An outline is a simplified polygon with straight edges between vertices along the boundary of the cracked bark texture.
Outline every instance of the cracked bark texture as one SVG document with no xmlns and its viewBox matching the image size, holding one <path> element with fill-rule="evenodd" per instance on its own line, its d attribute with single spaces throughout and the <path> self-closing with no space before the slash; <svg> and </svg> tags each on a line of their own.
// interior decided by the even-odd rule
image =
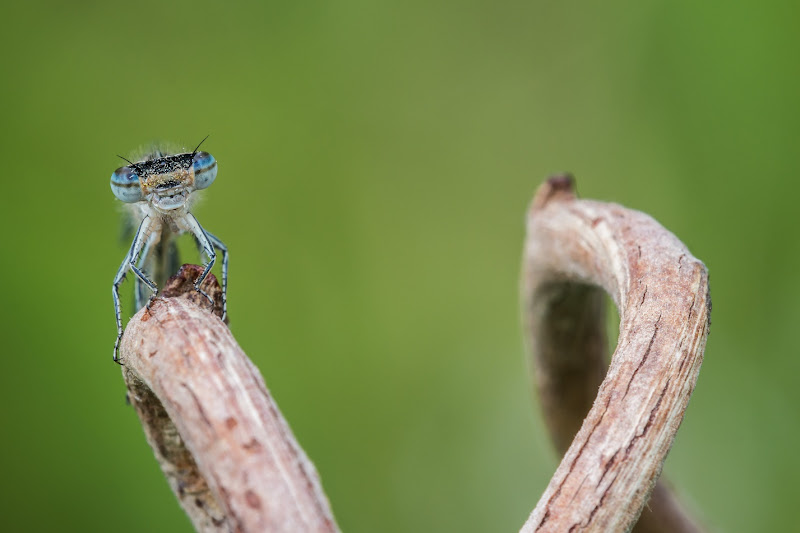
<svg viewBox="0 0 800 533">
<path fill-rule="evenodd" d="M 143 309 L 132 318 L 125 331 L 121 344 L 122 370 L 130 401 L 140 418 L 147 438 L 171 488 L 197 530 L 203 532 L 333 532 L 338 530 L 315 468 L 299 446 L 269 393 L 259 372 L 237 344 L 230 331 L 217 315 L 221 314 L 221 291 L 216 279 L 210 275 L 201 288 L 215 300 L 214 314 L 210 312 L 207 300 L 193 289 L 193 282 L 203 269 L 194 265 L 184 265 L 179 274 L 169 280 L 160 298 L 155 300 L 149 310 Z"/>
<path fill-rule="evenodd" d="M 701 531 L 663 482 L 656 483 L 697 380 L 709 327 L 710 305 L 707 269 L 678 239 L 648 215 L 614 204 L 576 199 L 571 175 L 551 177 L 537 192 L 528 215 L 522 281 L 524 324 L 534 378 L 550 433 L 563 458 L 550 483 L 522 529 L 526 533 L 545 531 L 623 531 L 652 532 L 686 532 Z M 609 294 L 620 312 L 620 329 L 617 347 L 606 371 L 605 293 Z"/>
</svg>

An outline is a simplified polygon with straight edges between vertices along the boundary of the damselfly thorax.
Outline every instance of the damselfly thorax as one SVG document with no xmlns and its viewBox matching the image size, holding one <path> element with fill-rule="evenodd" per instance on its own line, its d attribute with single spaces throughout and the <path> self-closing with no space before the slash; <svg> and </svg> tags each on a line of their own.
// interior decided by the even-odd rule
<svg viewBox="0 0 800 533">
<path fill-rule="evenodd" d="M 194 192 L 209 187 L 217 175 L 217 162 L 209 153 L 198 151 L 199 145 L 194 151 L 169 155 L 157 149 L 137 163 L 126 160 L 130 165 L 118 169 L 111 175 L 111 189 L 116 197 L 127 204 L 137 225 L 133 241 L 115 277 L 112 288 L 117 328 L 113 357 L 115 362 L 119 362 L 119 345 L 123 333 L 119 292 L 119 287 L 130 269 L 135 275 L 136 310 L 151 303 L 168 277 L 176 273 L 179 265 L 175 236 L 185 233 L 193 235 L 202 254 L 209 258 L 193 287 L 213 304 L 211 298 L 199 288 L 216 262 L 216 249 L 222 253 L 222 289 L 223 321 L 226 314 L 228 255 L 226 246 L 216 237 L 203 229 L 190 210 Z"/>
</svg>

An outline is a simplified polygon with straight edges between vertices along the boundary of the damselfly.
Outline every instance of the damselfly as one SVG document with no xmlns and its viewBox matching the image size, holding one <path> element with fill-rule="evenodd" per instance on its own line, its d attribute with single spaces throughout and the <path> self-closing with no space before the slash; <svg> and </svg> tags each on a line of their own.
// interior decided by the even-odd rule
<svg viewBox="0 0 800 533">
<path fill-rule="evenodd" d="M 110 183 L 113 194 L 126 205 L 138 227 L 131 246 L 115 276 L 112 289 L 117 327 L 117 337 L 114 345 L 113 360 L 119 363 L 119 346 L 123 333 L 119 292 L 119 288 L 129 269 L 136 275 L 134 291 L 137 311 L 144 305 L 148 307 L 168 277 L 178 270 L 177 248 L 174 237 L 184 232 L 192 234 L 196 240 L 199 248 L 208 258 L 203 271 L 194 284 L 194 288 L 213 304 L 212 299 L 199 288 L 215 264 L 217 248 L 222 254 L 222 289 L 223 321 L 226 314 L 226 298 L 228 263 L 228 250 L 221 240 L 204 230 L 190 211 L 193 192 L 211 186 L 217 174 L 217 163 L 212 155 L 199 149 L 202 142 L 192 152 L 172 154 L 156 149 L 135 163 L 123 158 L 129 165 L 119 168 L 112 174 Z M 147 290 L 150 294 L 146 305 Z"/>
</svg>

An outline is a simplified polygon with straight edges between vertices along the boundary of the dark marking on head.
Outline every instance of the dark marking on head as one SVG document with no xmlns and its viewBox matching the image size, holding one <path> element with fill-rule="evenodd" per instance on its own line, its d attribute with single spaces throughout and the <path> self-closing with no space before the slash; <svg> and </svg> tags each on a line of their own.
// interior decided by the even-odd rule
<svg viewBox="0 0 800 533">
<path fill-rule="evenodd" d="M 168 180 L 167 182 L 161 183 L 156 186 L 157 189 L 167 189 L 175 187 L 181 185 L 181 182 L 177 180 Z"/>
<path fill-rule="evenodd" d="M 131 164 L 130 168 L 134 169 L 137 175 L 140 179 L 144 179 L 152 175 L 165 174 L 181 170 L 188 170 L 193 164 L 193 153 L 184 153 L 175 155 L 161 156 L 153 159 Z"/>
</svg>

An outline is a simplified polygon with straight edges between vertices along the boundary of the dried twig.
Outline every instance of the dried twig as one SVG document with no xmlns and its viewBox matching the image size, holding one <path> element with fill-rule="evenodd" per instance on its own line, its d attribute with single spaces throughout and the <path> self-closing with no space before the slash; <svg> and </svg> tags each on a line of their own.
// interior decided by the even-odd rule
<svg viewBox="0 0 800 533">
<path fill-rule="evenodd" d="M 555 475 L 521 531 L 626 531 L 632 529 L 653 490 L 653 496 L 637 527 L 637 531 L 699 531 L 663 485 L 654 488 L 696 382 L 709 327 L 710 305 L 706 267 L 673 235 L 647 215 L 612 204 L 575 199 L 571 176 L 553 177 L 537 191 L 528 218 L 523 277 L 525 320 L 537 387 L 547 422 L 559 451 L 566 451 Z M 610 294 L 620 312 L 619 342 L 606 374 L 605 291 Z"/>
<path fill-rule="evenodd" d="M 200 273 L 197 266 L 184 265 L 179 275 L 171 279 L 162 295 L 174 297 L 156 299 L 149 311 L 143 308 L 128 324 L 121 346 L 123 373 L 131 401 L 141 419 L 148 440 L 170 485 L 198 532 L 294 532 L 299 531 L 332 532 L 338 530 L 314 468 L 297 443 L 269 393 L 260 374 L 240 348 L 223 322 L 209 311 L 205 298 L 193 290 L 192 283 Z M 220 314 L 219 285 L 210 275 L 202 288 L 217 301 L 216 313 Z"/>
</svg>

